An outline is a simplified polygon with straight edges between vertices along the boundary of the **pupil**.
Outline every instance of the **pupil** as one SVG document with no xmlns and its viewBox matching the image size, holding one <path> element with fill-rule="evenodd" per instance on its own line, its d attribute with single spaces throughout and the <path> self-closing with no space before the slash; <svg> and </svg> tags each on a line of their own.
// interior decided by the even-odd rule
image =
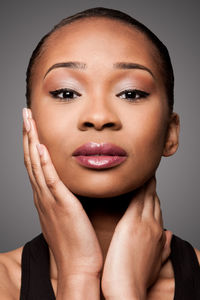
<svg viewBox="0 0 200 300">
<path fill-rule="evenodd" d="M 130 98 L 132 97 L 130 96 L 135 97 L 135 95 L 136 93 L 132 91 L 128 91 L 130 92 L 127 92 L 127 96 Z"/>
<path fill-rule="evenodd" d="M 68 91 L 65 91 L 64 93 L 64 97 L 67 98 L 72 98 L 69 96 L 72 96 L 72 92 Z"/>
</svg>

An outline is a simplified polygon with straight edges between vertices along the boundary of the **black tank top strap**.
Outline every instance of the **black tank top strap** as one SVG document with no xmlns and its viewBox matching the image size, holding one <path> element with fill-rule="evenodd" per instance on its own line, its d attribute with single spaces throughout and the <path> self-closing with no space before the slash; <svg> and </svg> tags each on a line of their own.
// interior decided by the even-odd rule
<svg viewBox="0 0 200 300">
<path fill-rule="evenodd" d="M 54 293 L 51 283 L 50 279 L 49 264 L 49 251 L 48 246 L 42 234 L 41 234 L 29 242 L 25 244 L 22 254 L 22 275 L 20 296 L 20 300 L 56 300 Z"/>
<path fill-rule="evenodd" d="M 183 240 L 177 236 L 173 235 L 171 243 L 171 253 L 170 257 L 173 266 L 175 279 L 175 291 L 174 300 L 200 300 L 200 268 L 196 254 L 194 249 L 189 242 Z"/>
</svg>

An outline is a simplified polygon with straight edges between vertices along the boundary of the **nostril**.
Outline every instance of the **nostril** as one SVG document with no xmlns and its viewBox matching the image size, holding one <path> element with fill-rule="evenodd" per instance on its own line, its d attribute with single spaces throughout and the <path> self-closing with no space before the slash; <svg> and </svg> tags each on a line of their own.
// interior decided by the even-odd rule
<svg viewBox="0 0 200 300">
<path fill-rule="evenodd" d="M 111 127 L 115 124 L 111 123 L 108 123 L 103 126 L 107 127 Z"/>
<path fill-rule="evenodd" d="M 114 127 L 113 128 L 115 127 L 115 123 L 114 122 L 110 122 L 104 123 L 103 124 L 100 122 L 92 123 L 94 122 L 84 122 L 84 126 L 85 128 L 89 128 L 93 127 L 99 130 L 102 130 L 104 128 L 110 128 Z"/>
<path fill-rule="evenodd" d="M 103 127 L 112 127 L 114 125 L 111 121 L 110 123 L 107 123 L 102 126 Z M 85 126 L 89 127 L 93 127 L 94 126 L 95 128 L 95 125 L 89 122 L 85 122 Z"/>
<path fill-rule="evenodd" d="M 93 127 L 93 124 L 89 122 L 85 122 L 85 126 L 92 127 Z"/>
</svg>

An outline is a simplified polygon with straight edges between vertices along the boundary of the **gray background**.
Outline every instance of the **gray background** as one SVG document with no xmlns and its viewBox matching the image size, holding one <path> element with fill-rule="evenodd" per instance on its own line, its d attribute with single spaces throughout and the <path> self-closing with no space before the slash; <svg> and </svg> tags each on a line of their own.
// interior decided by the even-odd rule
<svg viewBox="0 0 200 300">
<path fill-rule="evenodd" d="M 1 32 L 0 51 L 0 88 L 1 92 L 0 103 L 0 136 L 1 140 L 0 171 L 0 191 L 1 195 L 0 214 L 0 252 L 7 251 L 21 246 L 40 232 L 40 227 L 36 210 L 33 203 L 31 189 L 23 162 L 22 136 L 21 131 L 22 124 L 21 115 L 22 108 L 25 104 L 25 73 L 29 58 L 37 42 L 55 24 L 61 19 L 84 9 L 97 6 L 101 6 L 119 9 L 130 14 L 142 22 L 155 32 L 168 47 L 173 63 L 176 81 L 175 90 L 175 110 L 181 115 L 181 126 L 180 147 L 176 155 L 171 158 L 163 158 L 158 173 L 158 191 L 162 204 L 165 227 L 171 230 L 176 234 L 189 241 L 196 247 L 200 248 L 200 224 L 199 220 L 200 206 L 199 188 L 200 184 L 199 173 L 199 152 L 200 144 L 199 139 L 200 123 L 199 118 L 200 108 L 199 89 L 200 51 L 199 16 L 200 8 L 199 1 L 153 1 L 140 0 L 106 1 L 36 1 L 2 1 L 0 9 L 0 28 Z"/>
</svg>

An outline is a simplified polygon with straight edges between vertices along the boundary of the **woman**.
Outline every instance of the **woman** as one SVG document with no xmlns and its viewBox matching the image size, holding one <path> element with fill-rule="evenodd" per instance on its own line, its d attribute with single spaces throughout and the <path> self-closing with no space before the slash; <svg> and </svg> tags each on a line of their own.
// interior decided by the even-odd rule
<svg viewBox="0 0 200 300">
<path fill-rule="evenodd" d="M 159 200 L 157 195 L 155 174 L 162 156 L 172 156 L 178 148 L 179 126 L 179 117 L 173 110 L 173 72 L 167 49 L 151 31 L 134 19 L 119 11 L 102 8 L 95 8 L 81 12 L 62 21 L 40 41 L 31 58 L 27 73 L 27 109 L 23 110 L 24 125 L 23 130 L 24 159 L 32 187 L 34 200 L 40 220 L 42 233 L 24 246 L 8 253 L 1 254 L 0 263 L 1 282 L 0 287 L 1 299 L 101 299 L 152 299 L 157 300 L 200 299 L 200 253 L 188 243 L 164 230 Z"/>
</svg>

